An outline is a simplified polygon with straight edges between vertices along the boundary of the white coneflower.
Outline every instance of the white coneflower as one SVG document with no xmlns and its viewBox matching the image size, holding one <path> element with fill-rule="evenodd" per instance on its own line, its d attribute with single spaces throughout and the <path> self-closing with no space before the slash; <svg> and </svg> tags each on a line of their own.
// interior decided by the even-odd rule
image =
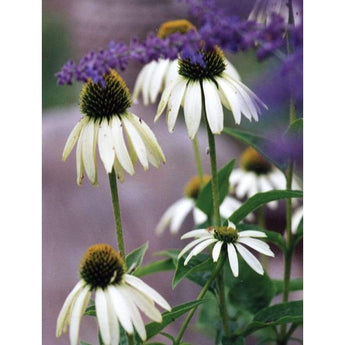
<svg viewBox="0 0 345 345">
<path fill-rule="evenodd" d="M 106 244 L 96 244 L 89 248 L 82 259 L 80 269 L 81 280 L 75 286 L 66 299 L 58 317 L 56 335 L 58 337 L 69 328 L 70 344 L 78 345 L 80 322 L 91 296 L 92 291 L 95 291 L 95 303 L 97 320 L 104 345 L 118 345 L 120 338 L 120 324 L 128 334 L 133 334 L 135 329 L 142 340 L 146 340 L 146 332 L 144 323 L 138 310 L 140 310 L 155 322 L 162 322 L 162 317 L 158 309 L 154 305 L 154 301 L 165 309 L 170 310 L 171 308 L 164 298 L 153 289 L 137 277 L 125 273 L 124 264 L 119 254 L 110 246 Z"/>
<path fill-rule="evenodd" d="M 219 227 L 218 232 L 214 227 L 206 229 L 199 229 L 188 232 L 181 237 L 181 239 L 194 238 L 196 239 L 188 244 L 180 253 L 178 257 L 179 259 L 187 252 L 191 250 L 189 254 L 184 261 L 184 265 L 188 264 L 191 258 L 204 250 L 208 246 L 213 245 L 212 256 L 214 263 L 218 260 L 222 249 L 227 251 L 230 267 L 234 276 L 237 277 L 239 273 L 238 254 L 240 255 L 253 270 L 259 274 L 263 275 L 264 271 L 262 266 L 258 259 L 249 251 L 244 247 L 247 246 L 257 251 L 262 254 L 269 256 L 274 257 L 274 253 L 270 249 L 268 244 L 256 238 L 263 238 L 267 237 L 264 232 L 253 230 L 237 231 L 236 227 L 233 223 L 229 222 L 227 227 Z"/>
<path fill-rule="evenodd" d="M 241 199 L 246 196 L 249 198 L 255 194 L 261 192 L 266 192 L 272 190 L 281 190 L 286 188 L 286 180 L 284 174 L 261 155 L 256 150 L 249 146 L 242 154 L 240 160 L 240 168 L 233 170 L 230 176 L 229 182 L 232 190 L 234 191 L 237 197 Z M 275 209 L 278 205 L 278 201 L 272 201 L 267 204 L 270 208 Z M 295 181 L 293 181 L 293 186 L 296 187 Z"/>
<path fill-rule="evenodd" d="M 182 224 L 189 213 L 193 211 L 193 217 L 195 225 L 204 223 L 207 219 L 207 215 L 195 205 L 201 189 L 200 177 L 195 176 L 190 179 L 185 188 L 184 197 L 175 202 L 165 211 L 156 227 L 156 232 L 159 234 L 163 232 L 170 224 L 170 232 L 175 235 L 180 229 Z M 227 219 L 235 210 L 241 206 L 241 203 L 233 197 L 226 196 L 220 207 L 220 214 L 223 218 Z M 210 180 L 210 176 L 204 174 L 204 185 Z M 254 215 L 251 214 L 247 216 L 247 220 L 253 219 Z"/>
<path fill-rule="evenodd" d="M 155 119 L 156 122 L 166 108 L 168 129 L 171 133 L 175 126 L 180 106 L 183 106 L 185 120 L 189 137 L 193 139 L 197 132 L 200 125 L 204 98 L 207 121 L 213 134 L 219 134 L 223 129 L 224 116 L 223 111 L 222 104 L 228 109 L 232 111 L 236 124 L 240 123 L 242 114 L 250 120 L 258 121 L 258 115 L 260 111 L 259 105 L 266 107 L 258 97 L 246 86 L 232 74 L 221 50 L 217 48 L 201 52 L 204 63 L 192 62 L 190 58 L 183 59 L 179 59 L 179 66 L 178 75 L 173 82 L 169 83 L 165 88 L 160 101 Z"/>
<path fill-rule="evenodd" d="M 97 185 L 96 147 L 98 143 L 99 153 L 107 174 L 114 168 L 118 178 L 122 181 L 124 177 L 124 170 L 132 176 L 134 172 L 134 164 L 138 158 L 144 169 L 148 169 L 149 162 L 156 167 L 165 162 L 165 158 L 155 136 L 149 127 L 137 116 L 127 110 L 131 105 L 131 99 L 129 91 L 125 83 L 118 73 L 112 70 L 105 77 L 105 85 L 101 85 L 90 80 L 84 85 L 80 95 L 80 105 L 81 111 L 84 115 L 71 132 L 66 143 L 63 154 L 63 161 L 67 158 L 77 142 L 76 156 L 77 166 L 77 182 L 80 186 L 84 170 L 92 183 Z M 126 146 L 124 132 L 126 133 L 129 151 Z"/>
<path fill-rule="evenodd" d="M 272 14 L 277 14 L 283 17 L 285 23 L 288 24 L 289 22 L 289 9 L 288 0 L 256 0 L 253 8 L 249 15 L 248 20 L 256 21 L 258 23 L 267 25 L 271 22 Z M 297 0 L 292 0 L 292 12 L 294 20 L 294 24 L 299 25 L 302 19 L 301 6 L 301 1 Z"/>
</svg>

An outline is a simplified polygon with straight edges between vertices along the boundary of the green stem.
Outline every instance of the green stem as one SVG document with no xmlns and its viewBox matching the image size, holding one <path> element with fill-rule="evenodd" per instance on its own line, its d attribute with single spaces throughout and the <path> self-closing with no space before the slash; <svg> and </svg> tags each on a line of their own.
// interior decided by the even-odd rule
<svg viewBox="0 0 345 345">
<path fill-rule="evenodd" d="M 264 206 L 260 206 L 257 211 L 257 221 L 260 228 L 265 229 L 266 229 L 266 220 Z M 261 254 L 260 255 L 260 259 L 262 263 L 263 267 L 267 272 L 269 264 L 268 256 Z"/>
<path fill-rule="evenodd" d="M 197 298 L 197 300 L 201 300 L 205 295 L 216 277 L 221 270 L 223 266 L 225 259 L 225 255 L 221 252 L 221 256 L 218 260 L 215 268 L 210 277 L 199 294 Z M 192 308 L 188 314 L 181 328 L 175 341 L 175 345 L 179 345 L 182 338 L 188 325 L 194 314 L 197 308 L 197 306 L 193 308 Z"/>
<path fill-rule="evenodd" d="M 193 140 L 193 147 L 195 159 L 196 166 L 198 175 L 200 182 L 201 189 L 203 188 L 204 184 L 204 180 L 203 175 L 204 177 L 202 163 L 199 148 L 198 142 L 196 134 Z"/>
<path fill-rule="evenodd" d="M 112 198 L 113 211 L 115 220 L 116 229 L 116 233 L 118 245 L 119 250 L 122 258 L 125 259 L 125 249 L 124 244 L 122 227 L 121 216 L 119 201 L 117 185 L 117 180 L 116 175 L 114 169 L 113 169 L 111 173 L 108 174 L 110 187 Z"/>
</svg>

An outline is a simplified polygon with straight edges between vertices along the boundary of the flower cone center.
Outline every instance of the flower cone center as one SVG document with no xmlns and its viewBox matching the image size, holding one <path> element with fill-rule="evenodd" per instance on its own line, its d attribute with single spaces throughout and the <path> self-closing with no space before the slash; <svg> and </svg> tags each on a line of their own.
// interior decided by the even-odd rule
<svg viewBox="0 0 345 345">
<path fill-rule="evenodd" d="M 247 171 L 251 171 L 257 174 L 258 175 L 265 174 L 269 173 L 272 169 L 272 167 L 271 163 L 267 160 L 255 150 L 251 147 L 248 147 L 242 154 L 240 160 L 240 164 L 243 169 Z"/>
<path fill-rule="evenodd" d="M 199 176 L 193 176 L 188 182 L 185 187 L 184 193 L 186 197 L 192 198 L 196 200 L 198 197 L 201 190 L 201 183 Z M 203 178 L 203 185 L 207 184 L 209 181 L 211 177 L 208 175 L 204 175 Z"/>
<path fill-rule="evenodd" d="M 157 37 L 163 39 L 170 35 L 174 33 L 181 33 L 183 34 L 187 32 L 192 29 L 192 30 L 196 30 L 195 26 L 187 20 L 183 19 L 178 19 L 180 20 L 175 20 L 164 22 L 160 27 L 157 34 Z"/>
<path fill-rule="evenodd" d="M 95 119 L 101 119 L 107 118 L 108 120 L 113 116 L 122 114 L 131 106 L 132 102 L 129 90 L 122 78 L 116 71 L 112 70 L 104 76 L 105 86 L 100 83 L 94 83 L 90 78 L 85 84 L 80 94 L 80 108 L 82 113 Z"/>
<path fill-rule="evenodd" d="M 215 238 L 221 241 L 228 243 L 235 243 L 239 237 L 238 232 L 237 230 L 231 227 L 219 227 L 218 230 L 214 229 L 214 234 Z"/>
<path fill-rule="evenodd" d="M 83 280 L 94 289 L 98 287 L 105 288 L 107 285 L 120 283 L 125 272 L 124 263 L 119 253 L 116 252 L 110 245 L 104 244 L 95 244 L 86 251 L 80 265 L 80 274 Z"/>
</svg>

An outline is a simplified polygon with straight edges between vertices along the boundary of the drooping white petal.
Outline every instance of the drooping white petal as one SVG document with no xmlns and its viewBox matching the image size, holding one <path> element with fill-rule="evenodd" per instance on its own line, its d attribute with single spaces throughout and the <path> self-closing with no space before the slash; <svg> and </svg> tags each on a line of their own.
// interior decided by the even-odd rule
<svg viewBox="0 0 345 345">
<path fill-rule="evenodd" d="M 132 334 L 133 332 L 133 327 L 131 319 L 131 315 L 126 301 L 118 290 L 116 286 L 112 285 L 111 284 L 108 288 L 108 292 L 111 299 L 113 310 L 114 311 L 122 326 L 125 330 L 127 333 Z"/>
<path fill-rule="evenodd" d="M 77 179 L 77 184 L 80 185 L 83 177 L 84 171 L 84 165 L 82 155 L 82 134 L 81 134 L 77 144 L 76 153 L 76 161 Z"/>
<path fill-rule="evenodd" d="M 232 243 L 228 243 L 227 246 L 228 258 L 230 266 L 231 269 L 234 276 L 235 277 L 237 277 L 239 273 L 239 269 L 238 260 L 237 254 L 234 246 Z"/>
<path fill-rule="evenodd" d="M 63 330 L 66 323 L 68 323 L 68 318 L 69 312 L 77 296 L 85 284 L 85 282 L 81 281 L 79 281 L 72 290 L 67 297 L 64 303 L 58 316 L 57 322 L 56 335 L 57 337 L 61 336 Z"/>
<path fill-rule="evenodd" d="M 157 234 L 161 234 L 163 232 L 170 222 L 172 218 L 174 213 L 175 207 L 179 205 L 180 200 L 178 200 L 178 201 L 174 203 L 164 212 L 157 225 L 155 229 L 155 230 Z"/>
<path fill-rule="evenodd" d="M 170 133 L 174 130 L 175 125 L 177 118 L 180 106 L 181 106 L 181 102 L 185 93 L 186 89 L 187 82 L 185 79 L 181 79 L 177 82 L 172 90 L 169 101 L 168 102 L 168 107 L 166 112 L 167 114 L 167 119 L 168 129 Z"/>
<path fill-rule="evenodd" d="M 112 135 L 112 131 L 107 119 L 104 119 L 101 123 L 99 128 L 98 141 L 98 145 L 100 157 L 104 165 L 105 169 L 108 174 L 112 171 L 113 166 L 115 157 L 114 143 Z"/>
<path fill-rule="evenodd" d="M 126 286 L 118 286 L 117 288 L 118 290 L 126 301 L 128 307 L 130 311 L 132 323 L 139 335 L 142 340 L 146 340 L 146 332 L 144 323 L 140 314 L 136 306 L 132 300 L 132 294 L 128 291 Z"/>
<path fill-rule="evenodd" d="M 194 223 L 196 224 L 200 224 L 204 223 L 207 219 L 207 215 L 205 213 L 195 206 L 193 209 L 193 215 Z"/>
<path fill-rule="evenodd" d="M 167 301 L 156 291 L 149 286 L 140 279 L 134 276 L 127 274 L 124 275 L 124 276 L 127 283 L 137 289 L 142 293 L 146 295 L 154 301 L 163 308 L 167 310 L 171 310 L 171 308 Z"/>
<path fill-rule="evenodd" d="M 88 177 L 92 184 L 96 184 L 97 182 L 96 156 L 95 147 L 94 142 L 95 144 L 96 137 L 95 139 L 96 126 L 98 127 L 94 121 L 90 120 L 84 127 L 81 135 L 82 145 L 82 157 L 86 173 Z"/>
<path fill-rule="evenodd" d="M 156 61 L 151 61 L 151 62 L 147 64 L 147 67 L 144 80 L 143 79 L 143 83 L 142 92 L 144 105 L 148 105 L 149 103 L 149 96 L 150 86 L 153 74 L 155 69 L 156 69 L 157 63 Z"/>
<path fill-rule="evenodd" d="M 194 248 L 193 249 L 186 258 L 184 262 L 184 265 L 187 265 L 190 260 L 193 256 L 195 256 L 205 249 L 205 248 L 213 243 L 219 241 L 213 238 L 211 239 L 207 239 L 202 242 L 199 244 Z"/>
<path fill-rule="evenodd" d="M 264 232 L 260 231 L 252 230 L 244 230 L 246 231 L 241 231 L 238 233 L 240 237 L 251 237 L 266 238 L 267 236 Z"/>
<path fill-rule="evenodd" d="M 209 237 L 213 236 L 205 229 L 197 229 L 188 232 L 181 236 L 181 239 L 186 239 L 195 237 L 198 238 L 205 237 L 205 236 Z"/>
<path fill-rule="evenodd" d="M 162 317 L 160 312 L 159 311 L 154 305 L 153 301 L 151 300 L 145 295 L 138 290 L 128 285 L 126 288 L 130 291 L 132 299 L 139 309 L 143 311 L 143 313 L 153 320 L 157 322 L 161 322 L 162 321 Z"/>
<path fill-rule="evenodd" d="M 229 60 L 225 59 L 224 61 L 225 65 L 225 70 L 224 72 L 231 76 L 233 78 L 239 80 L 241 80 L 241 78 L 238 72 L 235 67 L 231 64 Z"/>
<path fill-rule="evenodd" d="M 182 198 L 184 199 L 180 199 L 179 203 L 175 206 L 171 221 L 170 228 L 171 233 L 177 233 L 186 217 L 190 212 L 194 206 L 194 200 L 190 198 Z"/>
<path fill-rule="evenodd" d="M 227 226 L 232 228 L 235 229 L 236 229 L 236 225 L 230 221 L 228 219 Z"/>
<path fill-rule="evenodd" d="M 147 69 L 147 65 L 145 65 L 141 70 L 139 73 L 135 83 L 133 94 L 133 102 L 136 104 L 139 96 L 139 94 L 142 89 L 146 74 Z"/>
<path fill-rule="evenodd" d="M 212 237 L 207 236 L 203 236 L 203 237 L 196 239 L 191 242 L 183 248 L 180 252 L 178 256 L 178 260 L 179 259 L 194 246 L 195 246 L 200 243 L 206 240 L 214 238 Z"/>
<path fill-rule="evenodd" d="M 156 115 L 154 119 L 154 122 L 156 122 L 162 114 L 168 103 L 172 90 L 174 87 L 181 79 L 180 77 L 177 77 L 174 81 L 167 83 L 162 94 L 160 102 L 159 102 Z"/>
<path fill-rule="evenodd" d="M 175 79 L 179 77 L 178 70 L 178 59 L 176 59 L 172 61 L 171 60 L 165 77 L 165 86 L 173 82 L 174 82 Z"/>
<path fill-rule="evenodd" d="M 256 257 L 244 247 L 241 244 L 237 243 L 235 245 L 240 254 L 250 267 L 256 272 L 261 275 L 265 274 L 262 266 Z"/>
<path fill-rule="evenodd" d="M 229 218 L 234 211 L 241 206 L 241 203 L 237 200 L 231 197 L 226 197 L 223 201 L 220 207 L 220 215 L 224 218 L 226 219 Z"/>
<path fill-rule="evenodd" d="M 106 287 L 105 292 L 107 303 L 107 307 L 109 318 L 109 325 L 111 337 L 111 341 L 110 344 L 113 345 L 117 345 L 119 344 L 120 334 L 120 330 L 118 318 L 117 319 L 116 313 L 112 305 L 112 302 L 110 294 L 108 288 L 107 289 Z"/>
<path fill-rule="evenodd" d="M 205 98 L 205 107 L 207 120 L 211 130 L 215 134 L 220 134 L 223 129 L 223 120 L 224 116 L 222 106 L 216 85 L 212 82 L 207 80 L 203 80 L 203 87 Z"/>
<path fill-rule="evenodd" d="M 255 173 L 251 172 L 248 172 L 243 175 L 241 180 L 239 182 L 236 189 L 236 194 L 239 198 L 243 198 L 246 194 L 250 194 L 251 190 L 253 187 L 254 184 L 256 187 L 256 177 Z"/>
<path fill-rule="evenodd" d="M 259 175 L 258 178 L 258 187 L 260 192 L 266 192 L 271 190 L 274 189 L 272 185 L 268 179 L 266 175 Z"/>
<path fill-rule="evenodd" d="M 278 208 L 279 204 L 278 200 L 273 200 L 275 201 L 271 201 L 267 203 L 267 205 L 270 209 L 274 210 Z"/>
<path fill-rule="evenodd" d="M 114 145 L 116 156 L 118 160 L 122 166 L 130 175 L 134 175 L 134 168 L 130 157 L 127 149 L 123 135 L 123 133 L 121 121 L 117 116 L 113 116 L 111 124 L 113 137 Z"/>
<path fill-rule="evenodd" d="M 274 254 L 270 249 L 268 244 L 260 240 L 252 238 L 246 237 L 240 237 L 237 241 L 248 246 L 265 255 L 274 257 Z"/>
<path fill-rule="evenodd" d="M 155 103 L 159 92 L 162 88 L 165 75 L 169 66 L 169 59 L 160 59 L 158 62 L 156 67 L 153 73 L 150 83 L 150 88 L 149 92 L 150 98 L 151 103 Z"/>
<path fill-rule="evenodd" d="M 87 121 L 87 117 L 83 117 L 75 126 L 72 130 L 67 140 L 64 148 L 62 157 L 63 161 L 65 161 L 69 155 L 76 143 L 80 135 L 82 129 Z"/>
<path fill-rule="evenodd" d="M 231 173 L 229 180 L 230 185 L 232 185 L 229 187 L 233 187 L 233 185 L 237 184 L 241 179 L 244 173 L 242 170 L 243 169 L 234 169 Z"/>
<path fill-rule="evenodd" d="M 194 138 L 197 132 L 200 125 L 202 110 L 202 103 L 200 82 L 198 81 L 195 82 L 191 81 L 188 84 L 185 94 L 184 101 L 184 113 L 186 126 L 188 131 L 188 135 L 190 139 Z"/>
<path fill-rule="evenodd" d="M 105 293 L 102 288 L 98 288 L 96 289 L 95 298 L 95 302 L 97 319 L 102 339 L 105 345 L 110 345 L 111 340 L 110 323 L 109 317 L 106 297 Z"/>
<path fill-rule="evenodd" d="M 116 175 L 120 182 L 123 182 L 124 180 L 125 175 L 123 167 L 121 165 L 118 160 L 116 156 L 115 155 L 114 168 Z"/>
<path fill-rule="evenodd" d="M 275 189 L 285 189 L 286 183 L 285 177 L 283 173 L 279 170 L 278 169 L 274 169 L 268 176 L 269 179 L 275 187 Z"/>
<path fill-rule="evenodd" d="M 127 118 L 128 117 L 122 117 L 122 122 L 126 131 L 127 135 L 128 138 L 131 143 L 134 150 L 140 162 L 146 171 L 148 168 L 148 161 L 146 148 L 144 143 L 140 135 L 132 124 Z"/>
<path fill-rule="evenodd" d="M 212 251 L 212 257 L 214 262 L 216 262 L 218 259 L 221 252 L 221 250 L 223 243 L 222 241 L 217 241 L 219 242 L 216 242 Z"/>
<path fill-rule="evenodd" d="M 78 345 L 79 332 L 80 324 L 81 319 L 84 312 L 84 307 L 86 303 L 89 299 L 91 295 L 91 292 L 89 291 L 89 287 L 86 286 L 81 290 L 76 299 L 72 309 L 71 312 L 70 327 L 69 331 L 70 343 L 72 345 Z"/>
</svg>

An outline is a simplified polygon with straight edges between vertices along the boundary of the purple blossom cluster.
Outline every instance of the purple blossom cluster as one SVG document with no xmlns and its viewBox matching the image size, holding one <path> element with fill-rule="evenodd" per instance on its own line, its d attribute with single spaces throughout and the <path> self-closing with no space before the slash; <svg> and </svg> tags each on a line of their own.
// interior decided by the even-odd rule
<svg viewBox="0 0 345 345">
<path fill-rule="evenodd" d="M 262 60 L 269 57 L 279 49 L 285 50 L 285 35 L 289 32 L 288 37 L 295 50 L 300 52 L 296 59 L 301 55 L 302 39 L 303 35 L 302 27 L 287 26 L 279 15 L 273 15 L 269 25 L 260 25 L 252 21 L 244 20 L 234 16 L 227 16 L 216 5 L 215 0 L 180 0 L 188 5 L 190 14 L 195 17 L 200 24 L 198 31 L 190 30 L 186 33 L 174 33 L 163 39 L 157 37 L 154 33 L 150 33 L 142 43 L 134 37 L 129 44 L 110 42 L 107 49 L 96 52 L 92 51 L 85 55 L 78 64 L 71 60 L 66 63 L 56 75 L 59 85 L 72 84 L 73 80 L 84 82 L 90 78 L 95 82 L 102 82 L 104 74 L 111 69 L 125 70 L 130 60 L 145 63 L 162 58 L 167 59 L 175 59 L 179 56 L 183 58 L 189 58 L 193 62 L 203 64 L 200 48 L 208 49 L 217 45 L 225 51 L 234 53 L 252 48 L 256 49 L 258 59 Z M 290 57 L 284 72 L 289 71 L 289 65 L 293 64 Z"/>
</svg>

